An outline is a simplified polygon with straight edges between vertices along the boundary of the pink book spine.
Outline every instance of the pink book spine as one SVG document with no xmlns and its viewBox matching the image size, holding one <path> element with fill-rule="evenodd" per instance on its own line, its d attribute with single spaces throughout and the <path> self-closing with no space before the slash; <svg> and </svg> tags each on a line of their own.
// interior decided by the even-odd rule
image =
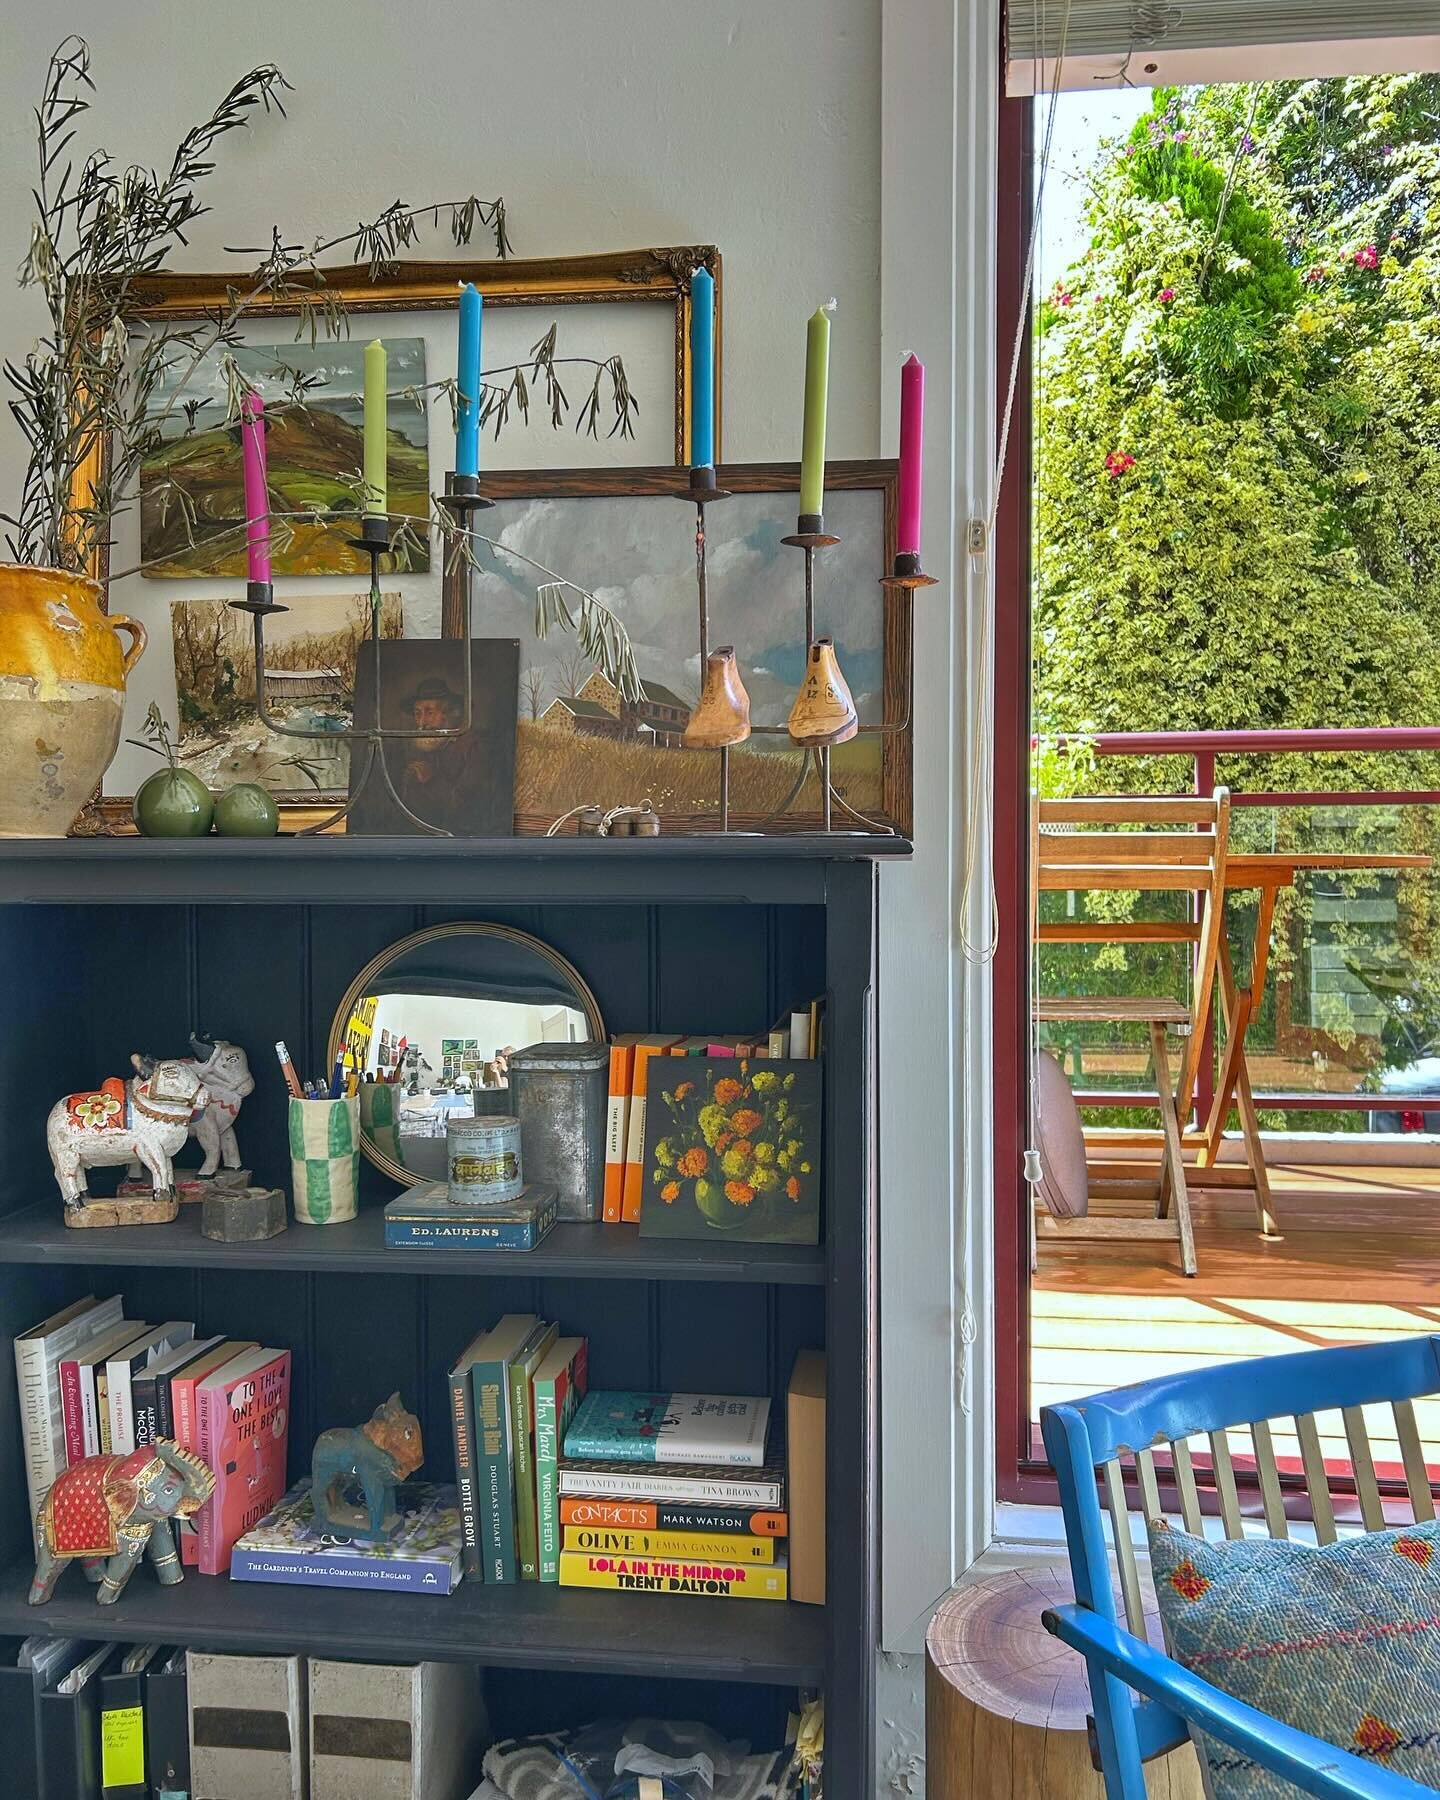
<svg viewBox="0 0 1440 1800">
<path fill-rule="evenodd" d="M 173 1380 L 171 1387 L 171 1400 L 175 1442 L 183 1448 L 196 1450 L 194 1407 L 194 1377 Z M 177 1537 L 182 1564 L 194 1567 L 198 1561 L 198 1537 L 192 1520 L 181 1521 Z"/>
<path fill-rule="evenodd" d="M 65 1451 L 67 1467 L 72 1467 L 86 1456 L 78 1360 L 65 1360 L 60 1364 L 59 1377 Z"/>
<path fill-rule="evenodd" d="M 214 1540 L 224 1477 L 217 1463 L 219 1413 L 226 1403 L 222 1386 L 210 1388 L 203 1387 L 194 1392 L 194 1442 L 191 1446 L 216 1476 L 216 1488 L 211 1498 L 194 1516 L 198 1548 L 197 1562 L 202 1573 L 213 1573 Z"/>
</svg>

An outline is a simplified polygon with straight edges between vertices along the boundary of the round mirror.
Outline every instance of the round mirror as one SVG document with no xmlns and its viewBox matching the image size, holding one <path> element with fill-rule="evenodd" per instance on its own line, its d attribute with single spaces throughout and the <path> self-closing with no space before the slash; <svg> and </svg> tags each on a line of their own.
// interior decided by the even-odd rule
<svg viewBox="0 0 1440 1800">
<path fill-rule="evenodd" d="M 344 1055 L 347 1069 L 359 1073 L 362 1151 L 389 1176 L 405 1184 L 447 1178 L 446 1133 L 449 1118 L 512 1113 L 507 1058 L 517 1050 L 542 1042 L 604 1041 L 604 1027 L 596 999 L 577 970 L 552 948 L 525 933 L 487 923 L 456 923 L 426 929 L 392 945 L 361 970 L 342 999 L 331 1027 L 329 1065 Z"/>
</svg>

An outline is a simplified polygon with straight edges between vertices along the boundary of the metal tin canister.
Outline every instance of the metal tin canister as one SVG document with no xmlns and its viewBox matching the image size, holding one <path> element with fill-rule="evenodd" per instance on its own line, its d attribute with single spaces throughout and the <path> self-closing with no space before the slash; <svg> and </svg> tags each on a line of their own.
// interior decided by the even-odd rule
<svg viewBox="0 0 1440 1800">
<path fill-rule="evenodd" d="M 457 1205 L 505 1204 L 517 1198 L 524 1188 L 520 1121 L 512 1114 L 498 1114 L 482 1117 L 450 1117 L 447 1126 L 447 1163 L 450 1203 Z"/>
<path fill-rule="evenodd" d="M 602 1219 L 609 1052 L 604 1043 L 538 1043 L 511 1054 L 508 1060 L 509 1079 L 520 1126 L 525 1164 L 530 1181 L 557 1187 L 559 1194 L 558 1216 L 565 1220 L 593 1221 Z"/>
</svg>

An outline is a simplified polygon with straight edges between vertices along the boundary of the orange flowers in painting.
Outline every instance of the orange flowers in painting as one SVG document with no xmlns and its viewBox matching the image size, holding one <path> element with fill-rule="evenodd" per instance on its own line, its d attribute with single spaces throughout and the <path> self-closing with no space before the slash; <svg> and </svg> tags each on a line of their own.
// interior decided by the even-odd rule
<svg viewBox="0 0 1440 1800">
<path fill-rule="evenodd" d="M 641 1209 L 642 1234 L 703 1237 L 727 1232 L 749 1240 L 815 1244 L 819 1239 L 821 1071 L 818 1061 L 746 1058 L 720 1063 L 687 1060 L 681 1079 L 668 1086 L 663 1065 L 652 1063 L 646 1117 L 646 1196 Z"/>
</svg>

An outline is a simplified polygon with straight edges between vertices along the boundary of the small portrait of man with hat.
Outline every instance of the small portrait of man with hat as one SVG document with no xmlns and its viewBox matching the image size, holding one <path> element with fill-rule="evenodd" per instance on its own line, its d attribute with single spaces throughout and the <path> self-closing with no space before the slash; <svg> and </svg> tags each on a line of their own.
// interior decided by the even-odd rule
<svg viewBox="0 0 1440 1800">
<path fill-rule="evenodd" d="M 421 735 L 391 738 L 382 745 L 389 773 L 404 807 L 420 821 L 456 835 L 510 835 L 513 829 L 515 740 L 518 699 L 518 642 L 514 640 L 473 640 L 469 723 L 459 644 L 443 641 L 399 640 L 365 645 L 357 673 L 356 724 L 373 715 L 375 655 L 378 648 L 380 718 L 383 729 Z M 419 828 L 391 801 L 383 782 L 372 778 L 351 810 L 350 833 L 413 833 Z M 352 772 L 365 759 L 351 755 Z"/>
</svg>

